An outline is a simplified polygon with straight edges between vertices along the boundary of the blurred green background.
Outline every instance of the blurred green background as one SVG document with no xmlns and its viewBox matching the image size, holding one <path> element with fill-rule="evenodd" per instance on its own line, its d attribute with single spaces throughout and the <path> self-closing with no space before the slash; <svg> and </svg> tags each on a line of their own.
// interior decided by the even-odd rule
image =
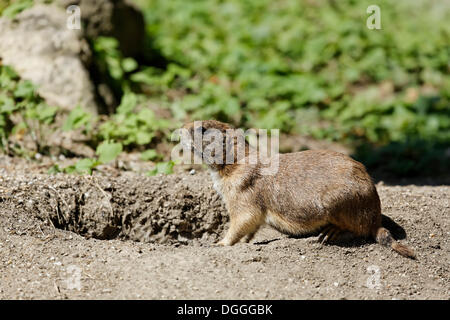
<svg viewBox="0 0 450 320">
<path fill-rule="evenodd" d="M 121 104 L 85 130 L 93 130 L 91 146 L 114 145 L 115 153 L 130 150 L 146 151 L 147 159 L 167 158 L 152 151 L 156 142 L 167 141 L 171 130 L 188 120 L 216 119 L 244 127 L 279 128 L 282 132 L 338 142 L 353 149 L 352 156 L 361 161 L 371 170 L 378 170 L 397 176 L 411 176 L 450 173 L 450 2 L 433 0 L 368 1 L 330 0 L 134 0 L 145 20 L 145 39 L 141 55 L 126 56 L 117 38 L 99 37 L 90 40 L 98 73 L 111 87 Z M 381 8 L 381 30 L 369 30 L 365 24 L 369 16 L 365 9 L 374 3 Z M 72 112 L 65 124 L 68 130 L 91 122 L 81 109 Z M 165 112 L 137 107 L 149 101 Z M 3 15 L 11 4 L 3 1 Z"/>
</svg>

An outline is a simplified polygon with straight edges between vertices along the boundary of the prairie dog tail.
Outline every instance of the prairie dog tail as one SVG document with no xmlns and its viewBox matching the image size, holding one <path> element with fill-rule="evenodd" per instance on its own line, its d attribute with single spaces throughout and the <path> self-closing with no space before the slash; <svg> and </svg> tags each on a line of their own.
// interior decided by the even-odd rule
<svg viewBox="0 0 450 320">
<path fill-rule="evenodd" d="M 375 232 L 374 237 L 377 243 L 387 247 L 389 246 L 395 251 L 401 255 L 412 259 L 416 259 L 416 256 L 413 250 L 406 246 L 394 240 L 391 234 L 386 228 L 380 227 Z"/>
</svg>

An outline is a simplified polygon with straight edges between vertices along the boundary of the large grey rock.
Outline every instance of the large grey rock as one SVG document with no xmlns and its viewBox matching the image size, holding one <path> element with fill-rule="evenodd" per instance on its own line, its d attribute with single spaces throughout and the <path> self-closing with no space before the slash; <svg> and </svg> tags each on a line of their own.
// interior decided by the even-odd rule
<svg viewBox="0 0 450 320">
<path fill-rule="evenodd" d="M 67 20 L 69 16 L 63 9 L 50 5 L 36 5 L 18 14 L 13 20 L 5 17 L 0 18 L 0 56 L 3 60 L 3 64 L 12 66 L 21 77 L 31 81 L 38 86 L 38 93 L 50 104 L 69 110 L 79 105 L 94 113 L 97 113 L 97 107 L 95 102 L 94 87 L 84 66 L 82 60 L 90 57 L 89 47 L 82 37 L 80 30 L 72 30 L 67 28 Z"/>
</svg>

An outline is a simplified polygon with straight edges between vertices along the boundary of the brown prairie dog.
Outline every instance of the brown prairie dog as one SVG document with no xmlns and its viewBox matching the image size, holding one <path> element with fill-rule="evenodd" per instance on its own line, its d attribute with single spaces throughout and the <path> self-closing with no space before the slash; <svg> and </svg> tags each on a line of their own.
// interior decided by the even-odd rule
<svg viewBox="0 0 450 320">
<path fill-rule="evenodd" d="M 277 171 L 272 174 L 260 174 L 264 166 L 260 163 L 246 163 L 239 158 L 239 153 L 235 152 L 233 162 L 225 161 L 225 153 L 237 149 L 241 140 L 245 151 L 241 157 L 248 157 L 252 148 L 243 140 L 230 136 L 231 126 L 215 120 L 187 123 L 184 127 L 190 138 L 199 133 L 204 139 L 195 141 L 188 138 L 189 146 L 195 155 L 203 157 L 210 169 L 216 187 L 221 194 L 226 205 L 230 219 L 230 225 L 225 237 L 217 244 L 224 245 L 232 245 L 241 240 L 249 241 L 264 223 L 283 233 L 296 236 L 306 235 L 320 231 L 319 241 L 326 243 L 335 241 L 346 231 L 360 237 L 371 237 L 384 246 L 388 246 L 405 257 L 415 258 L 414 251 L 393 239 L 389 231 L 382 227 L 381 204 L 375 185 L 362 164 L 345 155 L 336 152 L 321 150 L 311 150 L 286 154 L 279 154 Z M 204 152 L 212 146 L 223 150 L 222 154 L 208 153 Z M 205 139 L 211 131 L 223 134 L 213 139 Z"/>
</svg>

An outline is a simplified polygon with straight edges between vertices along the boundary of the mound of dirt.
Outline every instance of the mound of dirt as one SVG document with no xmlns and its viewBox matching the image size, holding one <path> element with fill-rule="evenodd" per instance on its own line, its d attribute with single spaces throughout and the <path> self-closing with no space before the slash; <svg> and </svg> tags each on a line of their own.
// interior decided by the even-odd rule
<svg viewBox="0 0 450 320">
<path fill-rule="evenodd" d="M 214 243 L 227 226 L 225 209 L 212 187 L 208 174 L 201 172 L 191 175 L 186 172 L 167 176 L 146 177 L 137 173 L 102 170 L 93 176 L 42 174 L 49 168 L 44 163 L 0 156 L 0 299 L 304 299 L 450 299 L 450 293 L 450 223 L 450 185 L 386 185 L 381 182 L 377 184 L 386 225 L 396 238 L 416 252 L 418 260 L 407 259 L 369 240 L 364 240 L 332 245 L 320 245 L 316 237 L 292 238 L 264 226 L 250 243 L 239 243 L 231 247 L 217 247 Z"/>
<path fill-rule="evenodd" d="M 186 242 L 193 239 L 200 239 L 209 241 L 216 240 L 223 231 L 227 218 L 226 211 L 219 196 L 208 182 L 207 172 L 194 175 L 171 175 L 163 178 L 157 177 L 134 176 L 131 180 L 125 175 L 120 177 L 90 176 L 68 176 L 63 174 L 51 175 L 7 175 L 0 180 L 1 200 L 8 209 L 14 211 L 22 210 L 30 213 L 40 219 L 48 221 L 57 228 L 72 231 L 88 238 L 107 239 L 121 238 L 145 242 Z"/>
</svg>

